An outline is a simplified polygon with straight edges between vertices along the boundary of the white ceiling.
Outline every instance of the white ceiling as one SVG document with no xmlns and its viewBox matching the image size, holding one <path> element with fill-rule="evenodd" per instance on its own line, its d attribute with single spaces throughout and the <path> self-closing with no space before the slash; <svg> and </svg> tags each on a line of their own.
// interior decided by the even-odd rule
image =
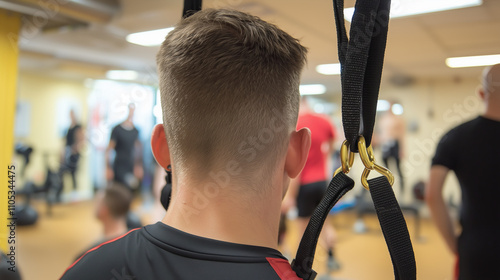
<svg viewBox="0 0 500 280">
<path fill-rule="evenodd" d="M 148 82 L 155 83 L 155 57 L 158 47 L 143 47 L 125 42 L 125 36 L 130 33 L 168 27 L 179 21 L 181 17 L 183 0 L 120 0 L 120 10 L 106 23 L 91 23 L 87 27 L 44 30 L 42 24 L 36 32 L 28 28 L 31 17 L 25 16 L 25 29 L 20 42 L 20 69 L 28 71 L 38 71 L 48 74 L 80 79 L 91 78 L 102 78 L 105 71 L 109 69 L 133 69 L 143 73 Z M 384 70 L 384 80 L 390 80 L 400 77 L 409 77 L 415 79 L 443 79 L 478 77 L 482 68 L 449 69 L 445 64 L 445 58 L 452 56 L 460 56 L 494 54 L 500 53 L 500 0 L 485 0 L 482 6 L 396 19 L 391 18 Z M 233 8 L 249 12 L 275 24 L 299 39 L 309 50 L 308 65 L 303 74 L 303 83 L 325 83 L 331 95 L 339 92 L 339 77 L 318 74 L 315 70 L 316 65 L 337 62 L 336 34 L 331 0 L 276 0 L 272 1 L 258 0 L 204 0 L 202 8 L 215 7 Z M 346 7 L 354 6 L 354 1 L 347 0 Z"/>
</svg>

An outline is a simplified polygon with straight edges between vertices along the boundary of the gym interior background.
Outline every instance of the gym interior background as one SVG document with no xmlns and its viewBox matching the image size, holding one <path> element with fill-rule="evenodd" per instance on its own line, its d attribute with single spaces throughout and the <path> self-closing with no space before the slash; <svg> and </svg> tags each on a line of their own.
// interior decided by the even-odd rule
<svg viewBox="0 0 500 280">
<path fill-rule="evenodd" d="M 155 59 L 158 45 L 143 38 L 144 46 L 132 43 L 134 33 L 171 27 L 180 19 L 183 1 L 173 0 L 39 0 L 0 0 L 0 49 L 2 81 L 2 167 L 13 163 L 16 167 L 16 190 L 21 191 L 28 181 L 43 186 L 48 169 L 57 169 L 69 120 L 69 111 L 73 110 L 84 127 L 86 139 L 77 174 L 78 190 L 73 194 L 69 176 L 63 177 L 67 186 L 63 191 L 61 203 L 53 204 L 49 212 L 42 195 L 34 195 L 29 203 L 38 213 L 36 224 L 16 227 L 16 260 L 24 279 L 53 279 L 61 275 L 77 254 L 99 237 L 100 225 L 93 215 L 93 198 L 95 191 L 106 185 L 104 158 L 112 127 L 126 118 L 128 104 L 132 102 L 138 107 L 134 121 L 140 132 L 145 175 L 133 203 L 133 209 L 145 224 L 157 221 L 162 216 L 152 191 L 156 166 L 149 150 L 149 134 L 154 124 L 161 122 Z M 380 114 L 391 109 L 390 102 L 399 104 L 391 108 L 406 122 L 406 141 L 401 165 L 407 186 L 402 193 L 397 180 L 394 189 L 401 204 L 417 208 L 422 219 L 420 227 L 416 228 L 414 213 L 406 215 L 415 248 L 419 279 L 452 279 L 453 259 L 429 220 L 429 214 L 423 202 L 415 198 L 412 186 L 427 179 L 432 155 L 441 136 L 450 128 L 479 114 L 483 106 L 476 93 L 483 67 L 452 68 L 447 65 L 447 58 L 456 57 L 500 54 L 500 2 L 492 0 L 472 1 L 469 7 L 401 17 L 394 17 L 395 10 L 405 12 L 404 1 L 393 1 L 393 17 L 390 22 L 384 69 L 380 91 Z M 300 1 L 280 0 L 206 0 L 202 8 L 232 8 L 248 12 L 278 25 L 309 48 L 308 63 L 303 73 L 301 94 L 312 94 L 309 99 L 313 110 L 330 116 L 338 128 L 337 147 L 342 143 L 340 100 L 341 96 L 340 81 L 336 65 L 318 66 L 338 63 L 336 37 L 332 4 L 329 0 Z M 338 257 L 344 268 L 332 274 L 337 279 L 391 279 L 392 269 L 383 238 L 373 213 L 363 217 L 369 230 L 363 234 L 355 233 L 356 209 L 335 211 L 331 220 L 339 230 Z M 458 207 L 460 198 L 456 179 L 449 175 L 445 190 L 451 207 Z M 21 176 L 20 171 L 25 164 L 23 156 L 13 151 L 14 143 L 33 147 L 29 162 Z M 342 200 L 349 206 L 362 191 L 358 179 L 355 189 Z M 291 231 L 287 242 L 292 256 L 299 238 Z M 362 167 L 357 161 L 351 174 L 353 178 L 360 178 Z M 2 189 L 2 210 L 7 209 L 6 190 Z M 6 232 L 2 230 L 1 249 L 7 249 Z M 27 198 L 20 194 L 16 205 L 23 205 Z M 317 268 L 321 273 L 321 253 L 317 259 Z M 354 1 L 346 1 L 346 7 L 354 7 Z M 376 150 L 376 157 L 381 160 L 380 151 Z M 430 5 L 431 1 L 419 1 Z M 2 223 L 7 218 L 2 214 Z"/>
</svg>

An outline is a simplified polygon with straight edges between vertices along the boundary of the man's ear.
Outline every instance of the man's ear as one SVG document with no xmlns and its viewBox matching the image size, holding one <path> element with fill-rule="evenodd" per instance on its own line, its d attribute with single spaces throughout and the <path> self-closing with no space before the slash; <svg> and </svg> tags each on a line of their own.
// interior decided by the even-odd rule
<svg viewBox="0 0 500 280">
<path fill-rule="evenodd" d="M 290 178 L 294 178 L 298 176 L 302 170 L 306 162 L 309 151 L 311 144 L 311 131 L 307 128 L 303 128 L 297 131 L 292 132 L 289 143 L 285 163 L 285 170 Z"/>
<path fill-rule="evenodd" d="M 480 86 L 477 88 L 477 92 L 479 96 L 481 99 L 482 100 L 484 101 L 485 99 L 485 94 L 484 90 L 482 86 Z"/>
<path fill-rule="evenodd" d="M 151 145 L 153 154 L 157 162 L 165 169 L 170 165 L 171 165 L 170 154 L 168 145 L 164 129 L 162 124 L 157 124 L 153 129 L 151 140 Z"/>
</svg>

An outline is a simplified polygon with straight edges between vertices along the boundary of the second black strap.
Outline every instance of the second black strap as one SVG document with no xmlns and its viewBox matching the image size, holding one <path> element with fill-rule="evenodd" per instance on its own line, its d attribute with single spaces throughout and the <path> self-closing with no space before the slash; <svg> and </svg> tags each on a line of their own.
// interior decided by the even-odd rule
<svg viewBox="0 0 500 280">
<path fill-rule="evenodd" d="M 292 268 L 301 279 L 310 280 L 315 278 L 316 274 L 312 269 L 312 266 L 319 236 L 324 223 L 329 213 L 332 208 L 342 196 L 354 187 L 354 181 L 342 172 L 339 172 L 331 181 L 322 200 L 321 201 L 314 211 L 303 235 L 297 251 L 296 257 L 292 263 Z"/>
<path fill-rule="evenodd" d="M 396 280 L 416 280 L 416 263 L 410 237 L 403 214 L 395 197 L 391 186 L 386 177 L 381 176 L 368 181 L 372 198 L 383 234 L 386 241 L 393 265 Z"/>
<path fill-rule="evenodd" d="M 337 30 L 338 52 L 341 65 L 342 103 L 342 118 L 345 136 L 351 145 L 351 150 L 358 153 L 357 144 L 359 135 L 364 135 L 368 147 L 370 145 L 373 132 L 379 90 L 386 44 L 389 16 L 390 0 L 357 0 L 350 30 L 350 39 L 348 40 L 346 33 L 343 12 L 343 0 L 334 0 L 334 8 Z"/>
</svg>

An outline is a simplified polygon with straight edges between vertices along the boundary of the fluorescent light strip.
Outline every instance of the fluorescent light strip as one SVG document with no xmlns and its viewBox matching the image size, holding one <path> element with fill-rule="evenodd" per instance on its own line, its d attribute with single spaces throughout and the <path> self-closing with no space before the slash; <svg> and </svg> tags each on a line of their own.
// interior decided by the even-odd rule
<svg viewBox="0 0 500 280">
<path fill-rule="evenodd" d="M 316 71 L 321 74 L 328 75 L 340 75 L 341 73 L 341 67 L 340 63 L 335 63 L 333 64 L 325 64 L 317 65 L 316 67 Z"/>
<path fill-rule="evenodd" d="M 136 71 L 128 70 L 111 70 L 106 72 L 106 77 L 107 79 L 116 80 L 136 80 L 138 77 L 139 76 L 137 72 Z"/>
<path fill-rule="evenodd" d="M 394 0 L 391 4 L 390 18 L 395 18 L 416 15 L 455 9 L 477 6 L 481 5 L 483 1 L 481 0 Z M 354 11 L 354 7 L 350 8 L 344 8 L 344 16 L 347 21 L 351 22 Z"/>
<path fill-rule="evenodd" d="M 315 95 L 324 94 L 326 91 L 326 87 L 322 84 L 308 84 L 306 85 L 300 85 L 299 87 L 300 95 Z"/>
<path fill-rule="evenodd" d="M 491 65 L 498 64 L 500 63 L 500 54 L 495 54 L 497 55 L 485 55 L 477 56 L 457 57 L 447 58 L 446 61 L 446 65 L 451 68 L 475 67 L 480 66 L 487 66 Z"/>
<path fill-rule="evenodd" d="M 144 46 L 159 46 L 165 39 L 165 38 L 168 34 L 170 32 L 174 29 L 174 27 L 171 27 L 167 28 L 154 30 L 135 33 L 130 34 L 125 38 L 128 42 Z"/>
</svg>

